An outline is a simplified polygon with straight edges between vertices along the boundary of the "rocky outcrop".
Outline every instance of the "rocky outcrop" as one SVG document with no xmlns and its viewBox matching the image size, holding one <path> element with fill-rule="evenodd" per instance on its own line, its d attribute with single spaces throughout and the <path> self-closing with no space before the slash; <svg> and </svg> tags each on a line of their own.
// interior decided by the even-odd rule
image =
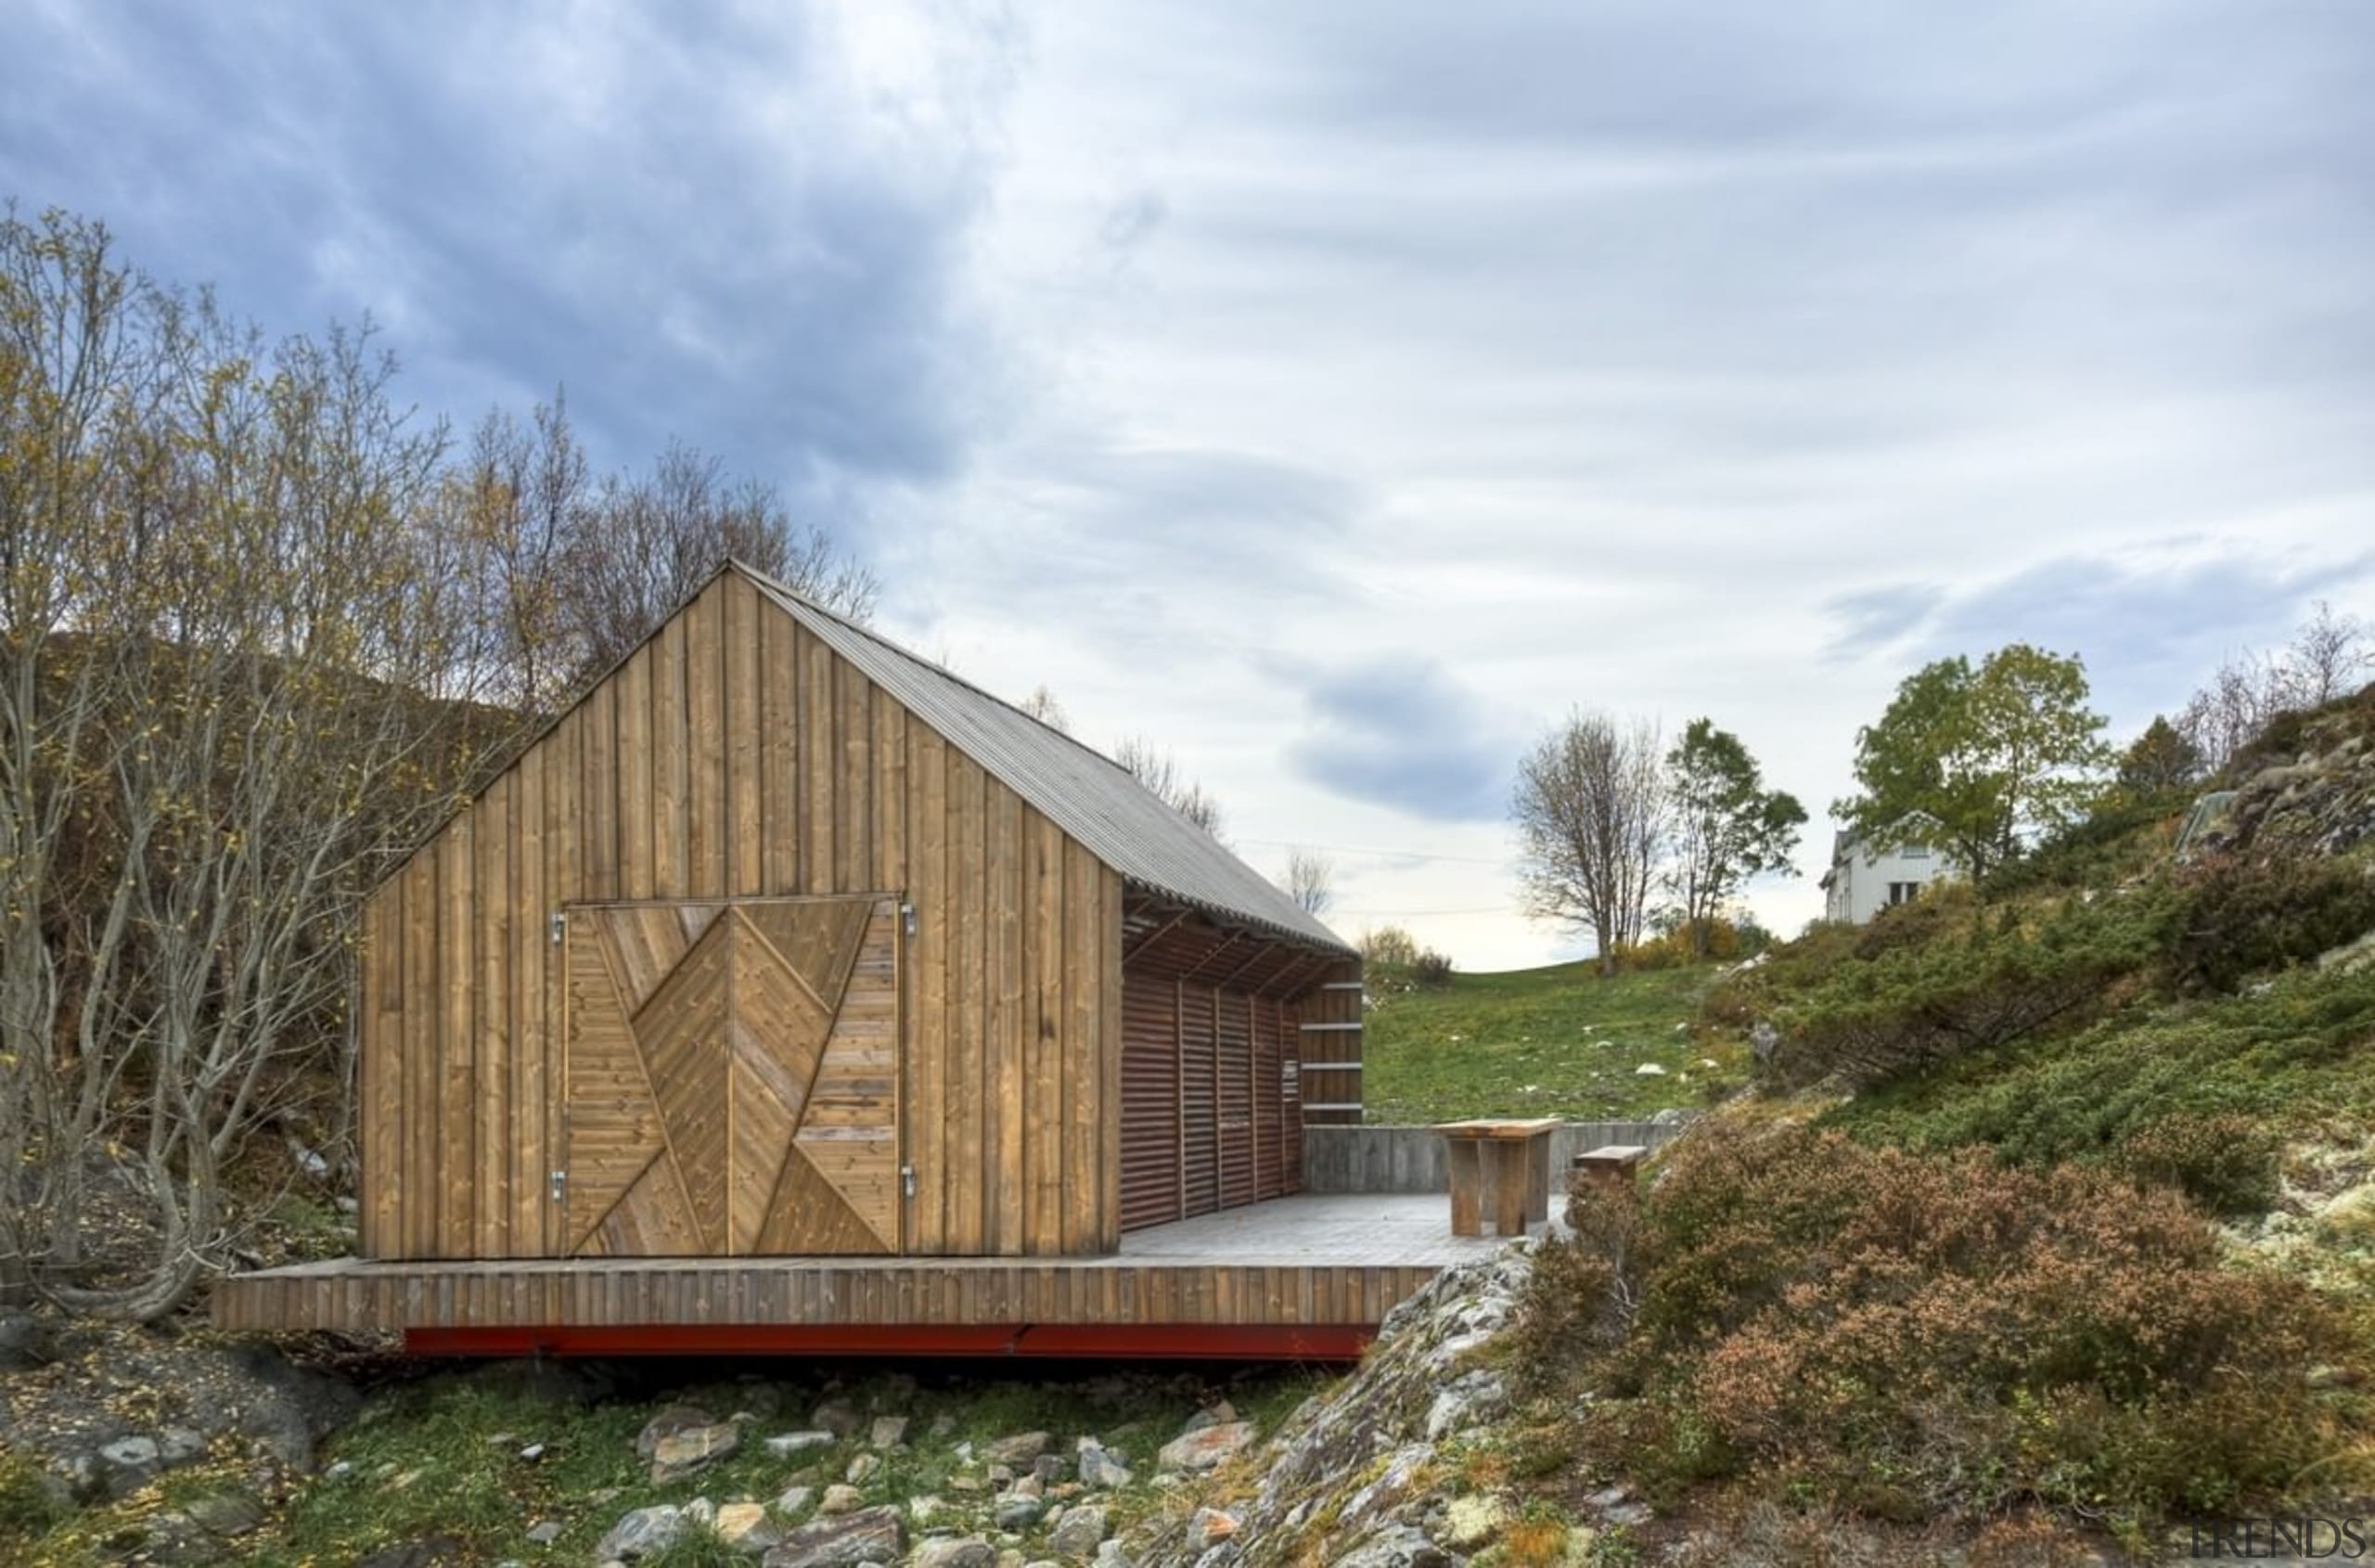
<svg viewBox="0 0 2375 1568">
<path fill-rule="evenodd" d="M 2256 850 L 2339 855 L 2375 838 L 2375 688 L 2369 692 L 2317 713 L 2279 718 L 2287 746 L 2284 755 L 2241 778 L 2220 812 L 2201 826 L 2186 847 L 2198 851 Z"/>
<path fill-rule="evenodd" d="M 1500 1376 L 1479 1355 L 1510 1319 L 1532 1266 L 1528 1244 L 1514 1243 L 1488 1258 L 1446 1271 L 1390 1315 L 1361 1370 L 1330 1394 L 1306 1403 L 1267 1445 L 1249 1452 L 1257 1481 L 1249 1497 L 1215 1497 L 1202 1510 L 1157 1522 L 1125 1543 L 1125 1555 L 1138 1568 L 1233 1568 L 1292 1561 L 1448 1568 L 1490 1541 L 1492 1531 L 1472 1508 L 1454 1516 L 1436 1447 L 1504 1413 L 1508 1400 Z"/>
</svg>

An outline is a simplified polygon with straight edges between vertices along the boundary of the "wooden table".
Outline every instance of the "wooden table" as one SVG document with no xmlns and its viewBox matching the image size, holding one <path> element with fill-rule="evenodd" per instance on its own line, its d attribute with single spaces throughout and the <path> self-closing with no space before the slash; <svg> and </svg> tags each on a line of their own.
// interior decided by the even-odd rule
<svg viewBox="0 0 2375 1568">
<path fill-rule="evenodd" d="M 1489 1211 L 1496 1236 L 1524 1236 L 1529 1226 L 1547 1220 L 1549 1189 L 1549 1138 L 1561 1123 L 1558 1118 L 1466 1121 L 1439 1125 L 1433 1129 L 1446 1137 L 1453 1233 L 1459 1236 L 1483 1235 L 1483 1219 Z"/>
</svg>

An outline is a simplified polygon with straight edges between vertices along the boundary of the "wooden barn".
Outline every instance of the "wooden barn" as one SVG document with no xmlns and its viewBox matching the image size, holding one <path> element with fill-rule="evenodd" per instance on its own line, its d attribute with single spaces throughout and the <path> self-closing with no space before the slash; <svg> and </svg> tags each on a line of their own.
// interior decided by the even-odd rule
<svg viewBox="0 0 2375 1568">
<path fill-rule="evenodd" d="M 956 1346 L 954 1330 L 1095 1341 L 1097 1328 L 1367 1326 L 1447 1256 L 1431 1229 L 1375 1256 L 1391 1225 L 1299 1199 L 1304 1125 L 1360 1119 L 1360 960 L 1342 940 L 1104 755 L 754 572 L 730 563 L 379 887 L 366 908 L 360 1013 L 360 1257 L 232 1278 L 217 1291 L 216 1317 L 227 1327 L 400 1329 L 427 1349 Z"/>
</svg>

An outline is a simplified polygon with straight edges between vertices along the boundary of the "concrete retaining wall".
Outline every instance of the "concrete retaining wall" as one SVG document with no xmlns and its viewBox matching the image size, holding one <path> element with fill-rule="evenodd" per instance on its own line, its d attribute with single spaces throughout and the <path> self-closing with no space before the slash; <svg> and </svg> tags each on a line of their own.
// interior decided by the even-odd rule
<svg viewBox="0 0 2375 1568">
<path fill-rule="evenodd" d="M 1430 1127 L 1410 1125 L 1361 1125 L 1354 1126 L 1306 1126 L 1303 1130 L 1303 1190 L 1316 1193 L 1427 1193 L 1449 1191 L 1444 1138 Z M 1608 1145 L 1636 1144 L 1655 1150 L 1683 1131 L 1683 1125 L 1639 1122 L 1570 1123 L 1552 1133 L 1550 1156 L 1554 1183 L 1561 1182 L 1574 1154 Z"/>
</svg>

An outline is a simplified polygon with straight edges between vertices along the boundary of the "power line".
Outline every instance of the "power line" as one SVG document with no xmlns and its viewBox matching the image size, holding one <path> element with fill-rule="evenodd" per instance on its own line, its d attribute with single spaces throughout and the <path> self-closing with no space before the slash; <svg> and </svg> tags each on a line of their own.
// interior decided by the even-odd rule
<svg viewBox="0 0 2375 1568">
<path fill-rule="evenodd" d="M 1468 908 L 1417 909 L 1395 910 L 1357 907 L 1330 908 L 1327 914 L 1369 917 L 1405 918 L 1443 917 L 1513 913 L 1513 907 L 1506 905 Z"/>
</svg>

